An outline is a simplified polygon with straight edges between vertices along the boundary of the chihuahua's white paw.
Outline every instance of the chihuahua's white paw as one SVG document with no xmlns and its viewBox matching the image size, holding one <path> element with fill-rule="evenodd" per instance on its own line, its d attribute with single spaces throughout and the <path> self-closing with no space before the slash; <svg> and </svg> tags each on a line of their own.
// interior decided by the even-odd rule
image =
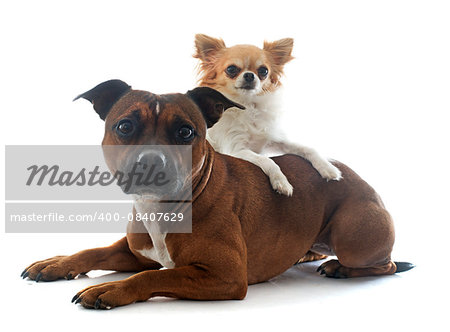
<svg viewBox="0 0 450 332">
<path fill-rule="evenodd" d="M 290 196 L 292 196 L 293 192 L 293 187 L 289 182 L 283 173 L 279 172 L 277 174 L 273 175 L 270 176 L 270 181 L 273 189 L 279 193 L 283 195 Z"/>
<path fill-rule="evenodd" d="M 322 177 L 328 180 L 334 180 L 338 181 L 343 178 L 342 177 L 341 171 L 336 167 L 333 165 L 328 161 L 327 161 L 318 167 L 316 167 L 317 170 Z"/>
</svg>

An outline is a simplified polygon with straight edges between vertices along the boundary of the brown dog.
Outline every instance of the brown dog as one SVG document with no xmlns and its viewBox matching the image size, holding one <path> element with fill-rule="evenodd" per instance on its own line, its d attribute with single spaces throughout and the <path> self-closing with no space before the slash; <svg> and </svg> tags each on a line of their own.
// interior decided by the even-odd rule
<svg viewBox="0 0 450 332">
<path fill-rule="evenodd" d="M 211 127 L 228 107 L 241 107 L 211 88 L 197 88 L 185 94 L 154 95 L 148 92 L 133 90 L 122 81 L 114 80 L 106 82 L 79 96 L 89 100 L 106 125 L 103 145 L 148 144 L 191 144 L 192 151 L 192 234 L 128 233 L 126 237 L 108 247 L 86 250 L 71 256 L 59 256 L 32 264 L 21 274 L 25 278 L 48 281 L 64 278 L 71 279 L 81 273 L 96 269 L 140 272 L 124 280 L 104 283 L 86 288 L 74 296 L 73 301 L 89 308 L 111 308 L 159 296 L 202 300 L 241 299 L 245 297 L 248 285 L 265 281 L 282 273 L 298 261 L 308 261 L 323 258 L 322 254 L 336 255 L 338 259 L 325 262 L 317 270 L 329 277 L 338 278 L 387 275 L 407 270 L 413 266 L 408 263 L 394 263 L 390 257 L 394 241 L 394 230 L 392 220 L 376 192 L 354 172 L 342 163 L 334 163 L 342 171 L 343 181 L 327 183 L 307 161 L 295 155 L 287 155 L 274 158 L 295 188 L 293 196 L 288 198 L 273 191 L 267 177 L 258 167 L 246 161 L 216 153 L 205 139 L 207 126 Z M 163 265 L 169 269 L 159 270 Z"/>
</svg>

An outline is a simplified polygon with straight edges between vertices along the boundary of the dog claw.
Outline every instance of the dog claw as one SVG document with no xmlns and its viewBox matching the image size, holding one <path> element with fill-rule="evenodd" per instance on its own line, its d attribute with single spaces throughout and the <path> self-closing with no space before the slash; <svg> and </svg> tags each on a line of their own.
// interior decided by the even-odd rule
<svg viewBox="0 0 450 332">
<path fill-rule="evenodd" d="M 80 296 L 79 299 L 78 297 L 74 303 L 75 304 L 77 304 L 81 302 L 82 300 L 82 299 Z"/>
<path fill-rule="evenodd" d="M 70 272 L 66 277 L 65 279 L 67 280 L 71 280 L 74 279 L 74 278 Z"/>
<path fill-rule="evenodd" d="M 97 299 L 94 305 L 95 310 L 96 309 L 99 309 L 101 305 L 101 300 L 99 299 Z"/>
<path fill-rule="evenodd" d="M 24 269 L 20 276 L 23 277 L 27 271 L 27 269 Z"/>
<path fill-rule="evenodd" d="M 36 277 L 35 281 L 38 282 L 40 281 L 42 277 L 42 273 L 39 272 Z"/>
<path fill-rule="evenodd" d="M 23 279 L 27 278 L 29 274 L 28 270 L 27 272 L 26 270 L 25 272 L 22 276 Z"/>
<path fill-rule="evenodd" d="M 79 297 L 77 293 L 75 296 L 74 295 L 71 301 L 71 303 L 74 303 Z"/>
</svg>

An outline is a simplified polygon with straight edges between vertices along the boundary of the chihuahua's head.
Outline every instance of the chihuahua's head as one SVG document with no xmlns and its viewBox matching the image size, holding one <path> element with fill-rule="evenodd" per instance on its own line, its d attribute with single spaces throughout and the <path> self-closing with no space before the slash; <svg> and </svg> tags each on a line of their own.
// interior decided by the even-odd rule
<svg viewBox="0 0 450 332">
<path fill-rule="evenodd" d="M 293 39 L 287 38 L 272 42 L 264 42 L 263 49 L 250 45 L 237 45 L 230 47 L 226 47 L 225 43 L 221 40 L 198 33 L 195 37 L 195 44 L 196 52 L 193 57 L 200 59 L 200 85 L 211 87 L 237 100 L 244 100 L 248 97 L 258 95 L 263 95 L 274 91 L 279 87 L 284 65 L 293 58 L 291 54 L 293 46 Z"/>
</svg>

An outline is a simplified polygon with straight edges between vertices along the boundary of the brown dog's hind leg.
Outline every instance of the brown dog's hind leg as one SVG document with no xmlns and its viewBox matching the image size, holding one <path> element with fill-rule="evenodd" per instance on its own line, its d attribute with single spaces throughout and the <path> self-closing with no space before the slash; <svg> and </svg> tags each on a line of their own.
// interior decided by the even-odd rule
<svg viewBox="0 0 450 332">
<path fill-rule="evenodd" d="M 316 253 L 312 251 L 308 251 L 305 255 L 294 264 L 295 265 L 307 262 L 310 262 L 319 260 L 326 259 L 328 256 Z"/>
<path fill-rule="evenodd" d="M 392 274 L 396 272 L 396 265 L 391 261 L 384 265 L 374 267 L 362 268 L 351 268 L 343 266 L 338 260 L 330 260 L 320 265 L 317 270 L 321 275 L 325 274 L 326 277 L 335 278 L 343 278 L 360 277 L 382 275 L 388 275 Z"/>
<path fill-rule="evenodd" d="M 339 208 L 332 217 L 329 222 L 330 227 L 329 242 L 336 255 L 339 260 L 331 260 L 324 263 L 318 268 L 318 272 L 332 278 L 346 278 L 395 274 L 397 268 L 394 262 L 392 262 L 390 256 L 394 242 L 394 230 L 392 221 L 390 216 L 378 199 L 373 199 L 368 201 L 361 201 L 357 202 L 351 201 Z"/>
</svg>

